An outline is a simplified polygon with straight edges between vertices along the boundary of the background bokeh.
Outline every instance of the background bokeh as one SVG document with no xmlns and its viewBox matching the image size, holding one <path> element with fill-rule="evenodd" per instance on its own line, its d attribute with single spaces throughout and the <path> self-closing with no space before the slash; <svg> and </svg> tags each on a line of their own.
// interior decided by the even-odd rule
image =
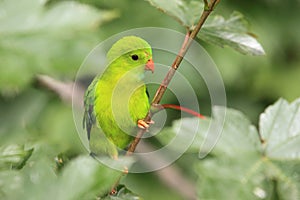
<svg viewBox="0 0 300 200">
<path fill-rule="evenodd" d="M 69 84 L 74 80 L 78 69 L 86 56 L 97 44 L 114 34 L 133 28 L 154 26 L 173 29 L 184 33 L 185 29 L 173 19 L 151 6 L 147 1 L 135 0 L 79 0 L 74 2 L 53 0 L 45 2 L 34 0 L 28 0 L 20 2 L 16 0 L 2 0 L 0 5 L 0 144 L 2 149 L 13 144 L 25 145 L 25 149 L 34 147 L 43 151 L 46 159 L 50 160 L 61 153 L 70 158 L 86 153 L 77 136 L 72 114 L 70 99 L 62 99 L 50 88 L 45 87 L 37 77 L 38 74 L 45 74 L 55 79 Z M 254 33 L 266 52 L 266 56 L 255 56 L 243 55 L 227 47 L 222 48 L 199 41 L 212 57 L 219 69 L 225 84 L 228 107 L 235 108 L 242 111 L 253 123 L 257 125 L 259 115 L 267 106 L 281 97 L 290 101 L 294 100 L 300 96 L 300 39 L 299 12 L 300 4 L 299 0 L 282 1 L 276 0 L 245 1 L 229 0 L 220 2 L 215 12 L 228 17 L 232 11 L 237 10 L 244 14 L 251 24 L 251 32 Z M 156 199 L 156 195 L 160 194 L 160 199 L 180 199 L 177 193 L 163 184 L 155 173 L 129 175 L 126 180 L 128 187 L 150 199 Z M 203 93 L 197 93 L 203 114 L 210 115 L 210 100 L 204 84 L 200 81 L 199 88 L 203 88 Z M 178 165 L 189 165 L 191 155 L 186 155 L 178 161 Z M 170 122 L 177 116 L 176 112 L 170 112 Z M 176 102 L 171 97 L 165 96 L 169 103 Z M 82 77 L 83 83 L 88 81 L 91 76 Z M 93 59 L 98 59 L 104 56 L 104 53 Z M 61 89 L 61 84 L 56 86 Z M 191 178 L 194 173 L 190 172 Z M 192 81 L 197 83 L 196 79 Z"/>
</svg>

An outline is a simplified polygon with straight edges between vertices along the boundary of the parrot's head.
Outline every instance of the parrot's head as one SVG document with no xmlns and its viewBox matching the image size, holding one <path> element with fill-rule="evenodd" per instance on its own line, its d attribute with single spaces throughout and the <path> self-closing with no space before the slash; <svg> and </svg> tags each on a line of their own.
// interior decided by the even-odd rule
<svg viewBox="0 0 300 200">
<path fill-rule="evenodd" d="M 151 46 L 144 40 L 138 37 L 134 36 L 126 36 L 117 41 L 111 48 L 108 52 L 107 54 L 107 58 L 109 63 L 115 63 L 117 64 L 126 71 L 139 67 L 143 67 L 144 70 L 148 70 L 154 72 L 154 63 L 152 59 L 152 53 Z"/>
</svg>

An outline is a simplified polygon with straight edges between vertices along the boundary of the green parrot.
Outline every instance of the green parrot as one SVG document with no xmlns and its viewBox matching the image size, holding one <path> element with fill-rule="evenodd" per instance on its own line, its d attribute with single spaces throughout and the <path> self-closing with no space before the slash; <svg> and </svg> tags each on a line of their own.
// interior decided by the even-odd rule
<svg viewBox="0 0 300 200">
<path fill-rule="evenodd" d="M 150 70 L 153 74 L 154 68 L 154 64 L 152 58 L 152 50 L 150 45 L 144 40 L 135 36 L 126 36 L 117 41 L 110 49 L 107 54 L 108 65 L 103 73 L 96 76 L 85 92 L 84 103 L 84 115 L 83 124 L 87 131 L 91 153 L 95 155 L 108 155 L 114 159 L 118 159 L 118 149 L 126 149 L 133 139 L 138 127 L 147 129 L 149 125 L 142 120 L 146 115 L 150 107 L 150 105 L 145 83 L 143 81 L 145 71 Z"/>
</svg>

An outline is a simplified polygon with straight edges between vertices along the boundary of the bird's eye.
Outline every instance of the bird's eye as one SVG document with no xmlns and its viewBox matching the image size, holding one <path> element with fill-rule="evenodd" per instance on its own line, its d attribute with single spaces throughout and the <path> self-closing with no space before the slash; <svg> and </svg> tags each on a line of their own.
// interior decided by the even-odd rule
<svg viewBox="0 0 300 200">
<path fill-rule="evenodd" d="M 137 61 L 139 57 L 138 56 L 138 55 L 135 54 L 131 56 L 132 59 L 136 61 L 136 59 Z"/>
</svg>

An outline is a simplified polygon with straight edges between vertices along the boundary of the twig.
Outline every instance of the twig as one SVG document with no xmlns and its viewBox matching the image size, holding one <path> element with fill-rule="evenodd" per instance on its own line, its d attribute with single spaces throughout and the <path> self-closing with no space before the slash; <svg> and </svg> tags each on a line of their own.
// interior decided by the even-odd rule
<svg viewBox="0 0 300 200">
<path fill-rule="evenodd" d="M 162 107 L 164 109 L 169 108 L 185 112 L 189 114 L 199 118 L 201 119 L 205 119 L 205 117 L 199 113 L 194 111 L 194 110 L 189 109 L 185 107 L 172 104 L 163 104 Z"/>
<path fill-rule="evenodd" d="M 40 85 L 47 88 L 52 91 L 59 95 L 59 96 L 63 101 L 68 103 L 72 102 L 73 86 L 74 88 L 75 83 L 73 82 L 65 82 L 58 80 L 46 75 L 38 74 L 36 77 L 37 80 Z M 80 105 L 82 108 L 83 104 L 84 89 L 78 91 L 82 93 L 78 94 L 78 98 L 75 98 L 74 101 L 77 101 L 73 103 Z"/>
<path fill-rule="evenodd" d="M 174 61 L 166 76 L 159 87 L 153 99 L 151 105 L 155 105 L 159 104 L 167 88 L 175 73 L 183 59 L 192 42 L 195 38 L 202 27 L 207 18 L 213 10 L 219 1 L 220 0 L 211 0 L 207 6 L 208 7 L 205 7 L 203 12 L 196 26 L 191 32 L 189 31 L 187 32 L 186 37 L 179 52 Z M 135 150 L 141 138 L 145 132 L 145 130 L 140 128 L 135 138 L 131 144 L 126 154 L 127 155 L 131 155 Z M 149 111 L 146 116 L 144 120 L 146 122 L 147 122 L 151 121 L 152 115 L 153 114 Z"/>
<path fill-rule="evenodd" d="M 37 75 L 37 82 L 42 86 L 49 89 L 55 93 L 65 102 L 71 104 L 72 102 L 72 92 L 74 92 L 73 102 L 76 107 L 81 109 L 83 105 L 84 87 L 78 84 L 74 91 L 73 90 L 74 82 L 64 82 L 51 77 L 46 75 Z M 186 177 L 182 173 L 179 168 L 175 165 L 171 165 L 163 169 L 155 172 L 161 181 L 164 183 L 170 188 L 178 192 L 185 199 L 196 199 L 196 190 L 194 184 Z M 149 152 L 154 151 L 154 147 L 149 144 L 145 143 L 140 143 L 139 148 L 142 152 Z M 141 161 L 148 165 L 153 164 L 151 161 L 147 160 L 143 157 L 138 158 L 143 160 Z M 166 159 L 162 155 L 158 155 L 156 159 L 161 160 Z"/>
</svg>

